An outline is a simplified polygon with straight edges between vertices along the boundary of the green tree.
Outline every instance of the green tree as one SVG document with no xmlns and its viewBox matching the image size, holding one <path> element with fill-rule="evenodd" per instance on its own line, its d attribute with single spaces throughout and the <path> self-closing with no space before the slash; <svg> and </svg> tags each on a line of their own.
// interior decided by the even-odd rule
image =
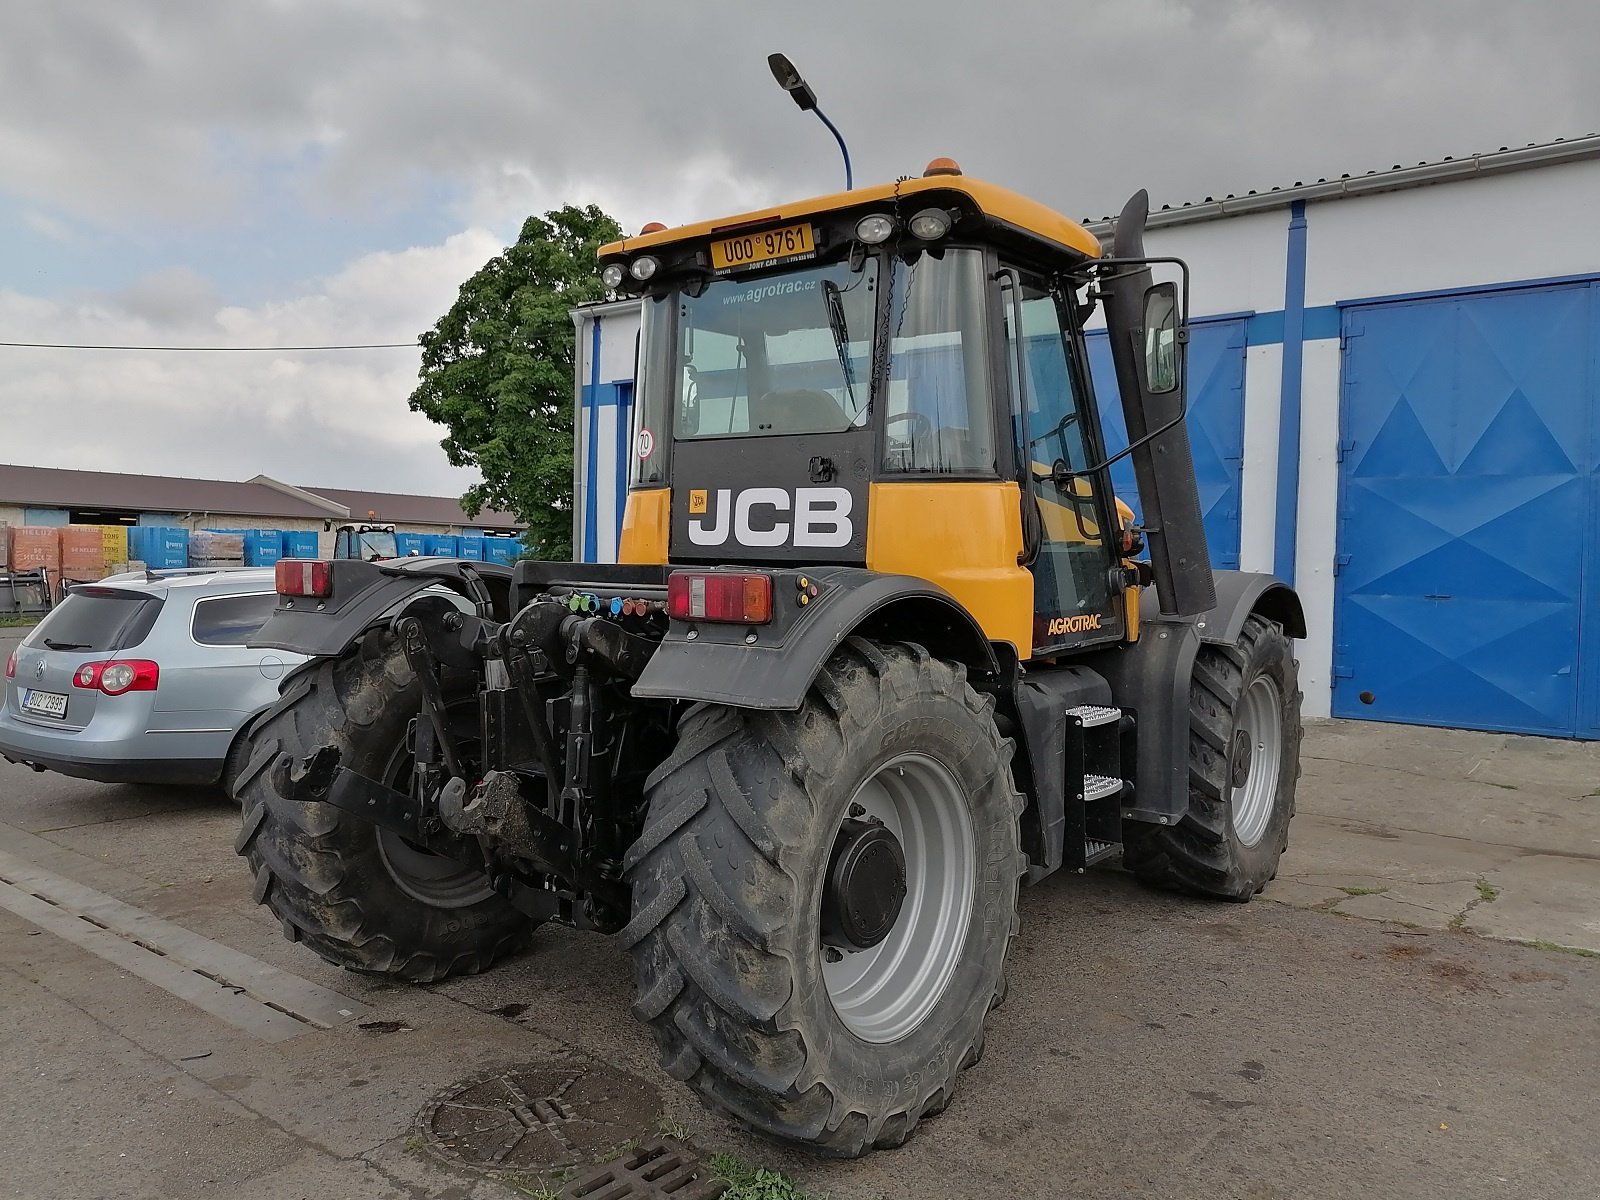
<svg viewBox="0 0 1600 1200">
<path fill-rule="evenodd" d="M 510 511 L 528 525 L 527 545 L 544 558 L 571 558 L 573 433 L 574 330 L 568 309 L 603 297 L 596 261 L 597 247 L 622 236 L 617 222 L 593 205 L 583 208 L 569 206 L 527 219 L 516 242 L 465 281 L 453 306 L 420 340 L 423 352 L 419 383 L 408 405 L 449 430 L 441 443 L 452 465 L 478 468 L 484 481 L 469 488 L 460 501 L 470 517 L 487 507 Z"/>
</svg>

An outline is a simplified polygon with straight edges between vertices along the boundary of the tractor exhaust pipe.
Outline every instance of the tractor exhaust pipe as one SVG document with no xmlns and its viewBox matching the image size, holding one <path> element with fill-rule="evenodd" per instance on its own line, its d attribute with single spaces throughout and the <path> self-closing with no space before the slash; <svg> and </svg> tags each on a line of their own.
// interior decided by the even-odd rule
<svg viewBox="0 0 1600 1200">
<path fill-rule="evenodd" d="M 1216 607 L 1217 596 L 1201 512 L 1189 436 L 1181 422 L 1145 441 L 1148 434 L 1172 423 L 1184 412 L 1185 364 L 1179 364 L 1177 389 L 1158 394 L 1149 389 L 1145 369 L 1145 298 L 1154 280 L 1148 267 L 1115 269 L 1104 286 L 1107 327 L 1133 461 L 1160 611 L 1167 616 L 1194 616 Z M 1148 193 L 1141 189 L 1128 201 L 1114 225 L 1112 254 L 1115 259 L 1143 259 Z M 1177 348 L 1187 352 L 1182 339 Z"/>
</svg>

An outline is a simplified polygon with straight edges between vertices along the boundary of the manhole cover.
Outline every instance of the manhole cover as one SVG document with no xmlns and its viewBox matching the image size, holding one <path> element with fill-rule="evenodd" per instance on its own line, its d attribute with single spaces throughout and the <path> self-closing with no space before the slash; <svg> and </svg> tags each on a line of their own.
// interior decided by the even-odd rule
<svg viewBox="0 0 1600 1200">
<path fill-rule="evenodd" d="M 520 1065 L 465 1081 L 445 1091 L 418 1114 L 420 1131 L 433 1151 L 448 1160 L 481 1169 L 544 1171 L 589 1164 L 652 1131 L 662 1102 L 658 1091 L 638 1078 L 576 1055 L 551 1061 Z"/>
</svg>

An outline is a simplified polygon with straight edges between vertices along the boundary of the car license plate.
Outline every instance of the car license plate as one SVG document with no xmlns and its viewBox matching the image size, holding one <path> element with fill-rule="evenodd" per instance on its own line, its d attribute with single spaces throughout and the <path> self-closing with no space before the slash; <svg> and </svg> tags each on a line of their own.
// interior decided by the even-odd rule
<svg viewBox="0 0 1600 1200">
<path fill-rule="evenodd" d="M 66 716 L 68 699 L 66 695 L 26 689 L 23 694 L 22 708 L 32 714 L 60 719 Z"/>
<path fill-rule="evenodd" d="M 759 232 L 742 234 L 713 241 L 711 245 L 712 268 L 719 270 L 754 267 L 815 254 L 814 229 L 808 224 L 798 224 Z"/>
</svg>

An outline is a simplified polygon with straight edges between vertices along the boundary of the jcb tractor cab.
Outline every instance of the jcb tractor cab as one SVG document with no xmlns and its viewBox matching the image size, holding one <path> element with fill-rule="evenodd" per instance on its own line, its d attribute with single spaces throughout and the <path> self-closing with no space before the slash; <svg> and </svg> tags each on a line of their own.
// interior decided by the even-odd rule
<svg viewBox="0 0 1600 1200">
<path fill-rule="evenodd" d="M 334 558 L 344 560 L 379 561 L 396 558 L 398 554 L 395 527 L 391 524 L 348 524 L 339 526 L 336 532 Z"/>
<path fill-rule="evenodd" d="M 642 299 L 644 322 L 621 564 L 282 562 L 279 608 L 259 642 L 314 655 L 253 729 L 239 846 L 285 932 L 336 964 L 423 981 L 485 968 L 549 919 L 607 931 L 634 962 L 639 1017 L 653 1028 L 664 1069 L 714 1106 L 775 1137 L 839 1156 L 897 1144 L 948 1103 L 961 1070 L 979 1059 L 986 1013 L 1000 998 L 1020 883 L 1117 855 L 1141 881 L 1241 901 L 1271 880 L 1286 842 L 1298 767 L 1300 697 L 1289 639 L 1305 634 L 1298 598 L 1271 577 L 1211 571 L 1183 418 L 1185 329 L 1182 264 L 1143 257 L 1144 194 L 1121 213 L 1111 257 L 1079 224 L 939 161 L 924 176 L 682 228 L 655 228 L 601 250 L 606 285 Z M 1104 313 L 1139 487 L 1143 529 L 1115 502 L 1085 349 L 1085 324 Z M 473 616 L 426 589 L 441 583 L 477 601 Z"/>
</svg>

